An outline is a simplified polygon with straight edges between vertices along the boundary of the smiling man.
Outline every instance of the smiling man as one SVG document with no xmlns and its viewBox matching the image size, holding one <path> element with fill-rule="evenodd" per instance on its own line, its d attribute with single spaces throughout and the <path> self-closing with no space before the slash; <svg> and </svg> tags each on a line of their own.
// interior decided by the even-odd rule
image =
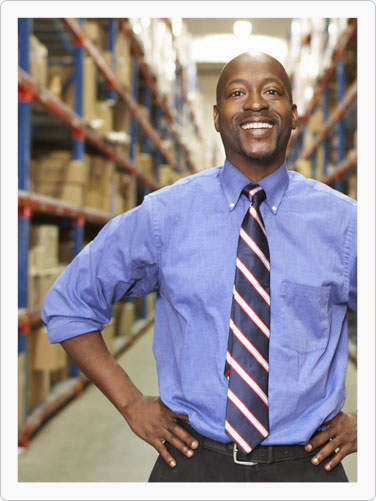
<svg viewBox="0 0 376 501">
<path fill-rule="evenodd" d="M 226 154 L 225 164 L 183 179 L 173 185 L 148 195 L 140 206 L 111 220 L 56 281 L 47 298 L 42 312 L 51 342 L 60 342 L 74 361 L 114 404 L 136 434 L 160 452 L 149 481 L 347 482 L 340 460 L 356 449 L 356 413 L 343 413 L 347 359 L 347 308 L 356 308 L 356 202 L 322 184 L 287 170 L 285 160 L 287 144 L 299 117 L 292 99 L 290 82 L 282 65 L 269 55 L 244 53 L 228 63 L 219 77 L 214 115 L 215 128 L 221 135 Z M 100 332 L 111 317 L 111 306 L 122 297 L 140 296 L 157 291 L 153 349 L 157 365 L 160 397 L 145 397 L 107 351 Z"/>
<path fill-rule="evenodd" d="M 220 133 L 225 149 L 227 159 L 247 177 L 255 182 L 277 170 L 283 163 L 285 159 L 286 149 L 292 129 L 296 128 L 298 118 L 296 105 L 292 104 L 291 85 L 284 69 L 277 60 L 265 54 L 250 54 L 246 53 L 237 57 L 228 64 L 221 73 L 217 87 L 217 103 L 214 107 L 214 118 L 216 130 Z"/>
</svg>

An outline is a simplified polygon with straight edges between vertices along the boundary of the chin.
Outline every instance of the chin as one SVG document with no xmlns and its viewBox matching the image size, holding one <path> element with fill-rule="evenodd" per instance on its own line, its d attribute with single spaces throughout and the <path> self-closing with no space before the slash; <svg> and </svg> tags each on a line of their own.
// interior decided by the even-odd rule
<svg viewBox="0 0 376 501">
<path fill-rule="evenodd" d="M 268 161 L 274 158 L 276 152 L 274 150 L 272 151 L 243 151 L 243 152 L 248 159 L 253 160 L 264 161 Z"/>
</svg>

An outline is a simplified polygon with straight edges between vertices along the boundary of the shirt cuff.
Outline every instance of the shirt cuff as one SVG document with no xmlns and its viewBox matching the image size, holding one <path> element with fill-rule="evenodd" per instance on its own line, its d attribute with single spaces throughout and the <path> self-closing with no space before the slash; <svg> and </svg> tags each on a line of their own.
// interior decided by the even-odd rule
<svg viewBox="0 0 376 501">
<path fill-rule="evenodd" d="M 48 337 L 50 343 L 55 344 L 86 333 L 97 331 L 102 331 L 105 324 L 88 319 L 78 319 L 63 317 L 55 317 L 49 320 L 48 325 L 44 324 L 47 329 Z"/>
</svg>

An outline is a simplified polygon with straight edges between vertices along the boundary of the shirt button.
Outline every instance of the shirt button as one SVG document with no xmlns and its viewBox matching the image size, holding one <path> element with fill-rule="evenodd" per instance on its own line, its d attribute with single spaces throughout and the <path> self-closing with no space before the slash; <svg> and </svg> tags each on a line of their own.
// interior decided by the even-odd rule
<svg viewBox="0 0 376 501">
<path fill-rule="evenodd" d="M 233 208 L 235 204 L 234 203 L 230 203 L 230 208 Z"/>
<path fill-rule="evenodd" d="M 276 206 L 272 206 L 272 210 L 275 214 L 277 211 L 277 207 Z"/>
</svg>

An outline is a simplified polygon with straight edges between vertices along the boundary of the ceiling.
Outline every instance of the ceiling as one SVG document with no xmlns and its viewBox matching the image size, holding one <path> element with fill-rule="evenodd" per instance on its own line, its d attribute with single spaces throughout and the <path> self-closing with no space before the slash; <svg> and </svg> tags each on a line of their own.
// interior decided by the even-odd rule
<svg viewBox="0 0 376 501">
<path fill-rule="evenodd" d="M 199 72 L 208 71 L 217 71 L 228 61 L 237 55 L 251 49 L 264 51 L 274 56 L 284 65 L 287 47 L 290 35 L 291 18 L 183 18 L 184 23 L 192 38 L 191 49 L 191 55 Z M 233 27 L 235 22 L 240 19 L 250 21 L 252 25 L 252 31 L 251 36 L 241 39 L 234 35 Z"/>
<path fill-rule="evenodd" d="M 232 34 L 233 32 L 233 25 L 235 21 L 242 18 L 182 18 L 190 33 L 194 37 L 199 37 L 211 34 L 225 33 Z M 255 35 L 265 35 L 282 38 L 288 41 L 291 22 L 291 18 L 247 18 L 246 20 L 250 21 L 253 27 L 252 34 Z"/>
</svg>

